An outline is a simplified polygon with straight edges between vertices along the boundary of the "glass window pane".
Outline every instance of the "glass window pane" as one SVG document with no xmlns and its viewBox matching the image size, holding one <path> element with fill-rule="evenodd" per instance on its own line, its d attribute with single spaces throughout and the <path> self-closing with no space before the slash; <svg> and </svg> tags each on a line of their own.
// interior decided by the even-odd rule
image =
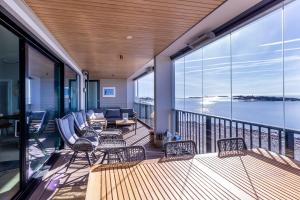
<svg viewBox="0 0 300 200">
<path fill-rule="evenodd" d="M 231 63 L 230 54 L 230 37 L 226 36 L 208 45 L 203 48 L 203 112 L 207 114 L 215 115 L 224 117 L 231 118 L 231 70 L 230 61 Z"/>
<path fill-rule="evenodd" d="M 154 104 L 154 73 L 152 72 L 138 79 L 138 94 L 139 102 L 148 103 Z"/>
<path fill-rule="evenodd" d="M 282 11 L 279 9 L 261 18 L 238 30 L 232 33 L 232 93 L 233 97 L 232 108 L 233 109 L 232 118 L 235 119 L 258 123 L 283 127 L 283 81 L 282 48 Z"/>
<path fill-rule="evenodd" d="M 285 86 L 285 116 L 286 128 L 300 130 L 300 112 L 298 112 L 300 109 L 300 89 L 299 85 L 300 79 L 300 65 L 299 67 L 300 59 L 300 23 L 299 25 L 300 15 L 299 11 L 300 9 L 300 1 L 293 1 L 293 2 L 285 6 L 284 13 L 284 38 L 285 42 L 284 47 L 285 64 L 284 62 Z"/>
<path fill-rule="evenodd" d="M 135 88 L 136 86 L 136 90 L 135 95 L 136 93 L 135 99 L 136 105 L 135 103 L 135 108 L 134 108 L 137 113 L 139 119 L 150 126 L 153 127 L 154 123 L 154 72 L 152 72 L 148 74 L 139 78 L 139 79 L 135 81 L 136 83 Z"/>
<path fill-rule="evenodd" d="M 55 122 L 55 118 L 59 117 L 59 98 L 58 94 L 59 80 L 59 70 L 53 61 L 43 55 L 35 49 L 28 45 L 27 48 L 26 89 L 26 118 L 29 137 L 27 145 L 27 151 L 28 155 L 27 160 L 27 178 L 30 178 L 34 173 L 40 169 L 40 168 L 51 155 L 59 146 L 60 138 L 56 130 Z"/>
<path fill-rule="evenodd" d="M 201 113 L 202 111 L 202 49 L 200 49 L 186 56 L 185 57 L 185 110 L 192 112 Z"/>
<path fill-rule="evenodd" d="M 184 110 L 185 109 L 184 102 L 184 96 L 185 98 L 184 89 L 184 75 L 185 77 L 184 70 L 184 56 L 183 58 L 176 60 L 174 64 L 175 72 L 175 108 L 180 110 Z"/>
<path fill-rule="evenodd" d="M 139 102 L 138 95 L 138 80 L 135 80 L 134 83 L 134 102 Z"/>
<path fill-rule="evenodd" d="M 64 105 L 65 113 L 76 111 L 78 110 L 79 104 L 79 96 L 78 91 L 79 93 L 79 81 L 77 73 L 67 66 L 65 66 L 64 71 Z"/>
<path fill-rule="evenodd" d="M 99 86 L 100 88 L 100 82 L 97 80 L 89 80 L 88 85 L 88 110 L 91 109 L 97 109 L 99 104 L 99 98 L 100 94 L 99 96 L 100 89 Z"/>
<path fill-rule="evenodd" d="M 0 199 L 10 199 L 19 191 L 20 171 L 19 161 L 20 157 L 20 140 L 18 127 L 20 118 L 19 111 L 19 38 L 2 26 L 0 24 Z"/>
</svg>

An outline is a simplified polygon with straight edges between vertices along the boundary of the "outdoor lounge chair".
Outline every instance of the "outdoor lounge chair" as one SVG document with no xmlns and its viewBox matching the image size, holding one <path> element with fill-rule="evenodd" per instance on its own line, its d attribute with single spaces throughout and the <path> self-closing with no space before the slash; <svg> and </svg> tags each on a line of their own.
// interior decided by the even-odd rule
<svg viewBox="0 0 300 200">
<path fill-rule="evenodd" d="M 219 139 L 217 142 L 218 150 L 218 154 L 219 158 L 221 156 L 231 155 L 244 153 L 242 152 L 248 149 L 245 142 L 243 138 L 226 138 L 224 139 Z"/>
<path fill-rule="evenodd" d="M 166 158 L 171 157 L 180 157 L 188 155 L 188 156 L 192 156 L 196 154 L 197 153 L 196 149 L 196 145 L 194 141 L 190 140 L 185 140 L 187 141 L 174 141 L 165 143 L 165 156 Z"/>
<path fill-rule="evenodd" d="M 75 159 L 77 155 L 77 154 L 82 152 L 85 153 L 87 159 L 90 166 L 91 166 L 91 162 L 90 160 L 89 153 L 91 153 L 95 159 L 96 157 L 94 152 L 99 144 L 98 138 L 93 136 L 89 137 L 78 137 L 78 136 L 75 132 L 74 125 L 75 121 L 73 115 L 69 114 L 60 119 L 56 119 L 57 126 L 60 134 L 66 145 L 74 151 L 74 152 L 67 166 L 67 169 Z"/>
<path fill-rule="evenodd" d="M 122 135 L 120 130 L 116 129 L 107 130 L 103 131 L 101 128 L 97 129 L 95 129 L 91 126 L 90 126 L 88 122 L 87 123 L 86 115 L 85 111 L 81 111 L 77 112 L 72 112 L 73 117 L 74 115 L 75 122 L 75 126 L 77 134 L 82 136 L 84 135 L 88 135 L 97 136 L 104 135 L 108 138 L 115 139 L 123 139 Z"/>
</svg>

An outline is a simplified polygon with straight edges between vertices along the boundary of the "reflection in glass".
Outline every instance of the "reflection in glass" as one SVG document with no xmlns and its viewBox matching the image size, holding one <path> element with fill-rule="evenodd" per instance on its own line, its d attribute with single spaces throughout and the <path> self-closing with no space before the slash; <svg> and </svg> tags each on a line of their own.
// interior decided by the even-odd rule
<svg viewBox="0 0 300 200">
<path fill-rule="evenodd" d="M 185 57 L 185 63 L 184 67 L 185 81 L 184 87 L 185 95 L 185 110 L 193 112 L 202 113 L 202 49 L 200 49 L 186 56 Z"/>
<path fill-rule="evenodd" d="M 19 163 L 20 155 L 20 135 L 18 127 L 19 123 L 19 51 L 19 39 L 0 24 L 0 199 L 10 199 L 19 191 L 20 171 L 20 167 Z"/>
<path fill-rule="evenodd" d="M 215 115 L 224 117 L 231 118 L 231 70 L 230 47 L 230 36 L 226 36 L 208 45 L 203 48 L 203 112 L 207 114 Z"/>
<path fill-rule="evenodd" d="M 232 118 L 247 121 L 283 127 L 284 116 L 283 111 L 283 79 L 282 46 L 281 42 L 282 38 L 282 10 L 280 9 L 267 15 L 232 33 L 231 39 L 232 43 L 232 93 L 233 97 L 232 110 Z M 273 45 L 274 43 L 278 43 L 278 45 Z"/>
<path fill-rule="evenodd" d="M 59 94 L 58 90 L 59 84 L 58 69 L 54 62 L 27 44 L 26 53 L 27 53 L 26 74 L 26 121 L 28 130 L 29 138 L 27 145 L 27 179 L 31 177 L 48 159 L 51 155 L 59 146 L 60 140 L 56 130 L 54 119 L 59 116 Z"/>
<path fill-rule="evenodd" d="M 79 106 L 79 78 L 76 72 L 71 69 L 70 67 L 66 66 L 65 65 L 64 72 L 64 105 L 65 113 L 73 112 L 78 110 Z"/>
</svg>

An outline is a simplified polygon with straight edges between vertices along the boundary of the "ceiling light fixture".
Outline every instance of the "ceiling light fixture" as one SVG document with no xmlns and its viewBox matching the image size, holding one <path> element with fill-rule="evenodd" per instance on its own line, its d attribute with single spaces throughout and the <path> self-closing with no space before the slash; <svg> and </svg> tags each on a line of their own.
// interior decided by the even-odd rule
<svg viewBox="0 0 300 200">
<path fill-rule="evenodd" d="M 127 38 L 125 39 L 129 40 L 133 39 L 133 36 L 129 35 L 125 37 Z"/>
</svg>

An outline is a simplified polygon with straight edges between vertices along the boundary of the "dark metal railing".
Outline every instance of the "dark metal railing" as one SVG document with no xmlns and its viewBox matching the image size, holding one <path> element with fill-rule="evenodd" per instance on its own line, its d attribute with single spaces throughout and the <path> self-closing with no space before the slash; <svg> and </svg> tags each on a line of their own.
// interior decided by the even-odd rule
<svg viewBox="0 0 300 200">
<path fill-rule="evenodd" d="M 285 155 L 293 159 L 300 159 L 295 153 L 299 151 L 295 146 L 300 146 L 300 137 L 300 131 L 292 130 L 268 125 L 249 122 L 225 118 L 217 116 L 202 114 L 179 110 L 175 110 L 176 132 L 185 140 L 189 139 L 195 141 L 197 145 L 197 151 L 200 153 L 208 153 L 217 151 L 217 140 L 223 138 L 240 137 L 244 138 L 248 148 L 262 148 L 279 153 L 280 154 Z"/>
<path fill-rule="evenodd" d="M 153 128 L 154 126 L 154 105 L 143 103 L 134 103 L 134 110 L 137 114 L 137 116 L 139 119 L 140 120 L 149 126 Z"/>
</svg>

